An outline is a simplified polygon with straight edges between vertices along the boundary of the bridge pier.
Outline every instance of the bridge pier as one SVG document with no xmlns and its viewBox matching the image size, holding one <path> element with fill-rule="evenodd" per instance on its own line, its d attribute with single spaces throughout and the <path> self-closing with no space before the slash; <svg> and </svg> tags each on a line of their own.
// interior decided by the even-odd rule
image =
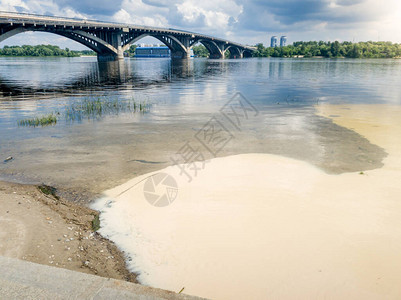
<svg viewBox="0 0 401 300">
<path fill-rule="evenodd" d="M 117 55 L 112 54 L 108 53 L 97 53 L 97 60 L 100 62 L 115 61 L 119 61 L 117 60 L 123 59 L 123 57 L 121 58 Z"/>
<path fill-rule="evenodd" d="M 121 32 L 117 32 L 112 35 L 112 41 L 111 45 L 117 50 L 117 60 L 122 59 L 124 59 L 124 56 L 121 44 L 122 41 L 121 36 Z"/>
<path fill-rule="evenodd" d="M 171 58 L 174 59 L 189 59 L 191 57 L 190 54 L 190 50 L 185 51 L 181 50 L 183 51 L 172 51 L 171 54 Z"/>
<path fill-rule="evenodd" d="M 114 32 L 109 35 L 105 37 L 106 42 L 108 42 L 112 47 L 112 51 L 107 51 L 106 53 L 100 52 L 102 53 L 97 53 L 98 61 L 111 61 L 120 60 L 124 59 L 124 54 L 123 49 L 121 45 L 122 43 L 121 33 L 121 31 Z"/>
</svg>

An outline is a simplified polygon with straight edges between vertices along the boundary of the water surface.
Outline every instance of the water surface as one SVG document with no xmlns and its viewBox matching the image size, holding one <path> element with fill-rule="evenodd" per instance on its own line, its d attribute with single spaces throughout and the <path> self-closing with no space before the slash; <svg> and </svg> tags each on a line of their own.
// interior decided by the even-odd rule
<svg viewBox="0 0 401 300">
<path fill-rule="evenodd" d="M 2 58 L 0 60 L 0 160 L 12 155 L 14 160 L 0 164 L 0 175 L 2 179 L 31 183 L 41 182 L 55 186 L 71 200 L 88 201 L 104 190 L 120 184 L 133 177 L 171 165 L 171 158 L 189 141 L 201 149 L 205 158 L 243 153 L 272 153 L 303 160 L 313 164 L 328 173 L 356 172 L 381 167 L 386 152 L 353 131 L 334 124 L 330 119 L 315 115 L 315 107 L 324 103 L 383 104 L 399 105 L 401 101 L 401 60 L 293 59 L 264 59 L 218 60 L 196 59 L 185 61 L 172 61 L 168 59 L 126 59 L 120 62 L 98 63 L 95 58 Z M 18 120 L 39 116 L 53 112 L 63 113 L 66 107 L 89 97 L 114 97 L 124 102 L 133 99 L 153 104 L 147 114 L 124 112 L 72 123 L 61 116 L 57 125 L 42 128 L 18 127 Z M 206 152 L 194 137 L 212 117 L 222 118 L 220 110 L 238 91 L 258 110 L 258 115 L 247 119 L 238 129 L 227 122 L 226 127 L 234 138 L 217 153 Z"/>
</svg>

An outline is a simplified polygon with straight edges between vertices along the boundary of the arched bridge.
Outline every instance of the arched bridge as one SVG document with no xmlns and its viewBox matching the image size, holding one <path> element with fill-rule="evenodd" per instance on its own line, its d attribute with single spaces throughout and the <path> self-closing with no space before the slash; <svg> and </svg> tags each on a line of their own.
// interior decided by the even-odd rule
<svg viewBox="0 0 401 300">
<path fill-rule="evenodd" d="M 86 46 L 96 52 L 99 60 L 111 60 L 122 59 L 124 51 L 128 50 L 131 44 L 147 36 L 151 36 L 159 40 L 170 48 L 172 58 L 188 58 L 192 47 L 197 43 L 201 43 L 206 47 L 210 54 L 210 58 L 224 58 L 227 50 L 229 50 L 230 56 L 234 58 L 240 58 L 251 55 L 255 48 L 237 43 L 201 34 L 181 30 L 143 26 L 77 19 L 58 17 L 38 15 L 7 12 L 0 12 L 0 42 L 16 34 L 28 31 L 39 31 L 52 33 L 63 36 L 78 42 Z"/>
</svg>

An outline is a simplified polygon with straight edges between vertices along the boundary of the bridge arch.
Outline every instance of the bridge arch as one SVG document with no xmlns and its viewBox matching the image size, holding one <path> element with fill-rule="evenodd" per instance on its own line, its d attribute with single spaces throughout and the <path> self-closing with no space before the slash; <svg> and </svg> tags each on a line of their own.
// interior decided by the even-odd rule
<svg viewBox="0 0 401 300">
<path fill-rule="evenodd" d="M 174 58 L 183 58 L 188 55 L 189 49 L 190 48 L 185 47 L 185 45 L 175 37 L 171 35 L 156 34 L 148 33 L 143 33 L 136 36 L 134 36 L 128 39 L 126 43 L 122 48 L 123 51 L 127 51 L 133 43 L 134 43 L 143 38 L 148 37 L 146 36 L 152 37 L 157 39 L 167 46 L 171 51 L 173 59 Z"/>
<path fill-rule="evenodd" d="M 4 33 L 0 35 L 0 42 L 4 41 L 4 40 L 13 36 L 17 34 L 22 33 L 28 31 L 24 28 L 22 27 L 18 27 Z"/>
<path fill-rule="evenodd" d="M 197 39 L 193 41 L 191 47 L 198 43 L 198 42 L 205 46 L 206 48 L 209 52 L 209 57 L 212 58 L 221 58 L 225 55 L 224 54 L 219 46 L 215 41 L 206 39 Z"/>
<path fill-rule="evenodd" d="M 30 31 L 37 32 L 42 32 L 51 33 L 65 37 L 75 41 L 87 47 L 92 50 L 101 55 L 112 55 L 110 56 L 118 55 L 118 50 L 114 47 L 98 37 L 90 34 L 84 31 L 78 30 L 74 31 L 64 30 L 60 30 L 49 28 L 33 28 L 17 27 L 6 32 L 0 35 L 0 42 L 1 42 L 15 35 L 26 32 Z"/>
<path fill-rule="evenodd" d="M 243 58 L 248 58 L 252 57 L 252 51 L 245 49 L 243 52 Z"/>
<path fill-rule="evenodd" d="M 230 53 L 230 58 L 242 58 L 243 56 L 243 50 L 239 49 L 238 47 L 233 45 L 229 45 L 225 50 L 225 53 L 228 49 Z"/>
</svg>

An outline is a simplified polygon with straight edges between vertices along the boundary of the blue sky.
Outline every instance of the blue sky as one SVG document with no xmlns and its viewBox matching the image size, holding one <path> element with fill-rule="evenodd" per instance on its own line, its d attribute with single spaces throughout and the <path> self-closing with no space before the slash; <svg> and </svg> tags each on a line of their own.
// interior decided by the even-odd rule
<svg viewBox="0 0 401 300">
<path fill-rule="evenodd" d="M 401 3 L 397 0 L 307 0 L 303 1 L 291 0 L 180 0 L 73 0 L 0 0 L 0 10 L 24 12 L 104 20 L 143 25 L 178 28 L 212 35 L 248 44 L 254 44 L 261 42 L 267 45 L 271 35 L 286 35 L 289 42 L 304 40 L 326 40 L 352 41 L 383 40 L 395 42 L 401 42 Z M 48 43 L 75 49 L 83 49 L 81 45 L 61 37 L 43 33 L 24 33 L 4 41 L 0 46 L 9 45 L 34 44 Z M 142 42 L 150 42 L 149 39 Z"/>
</svg>

